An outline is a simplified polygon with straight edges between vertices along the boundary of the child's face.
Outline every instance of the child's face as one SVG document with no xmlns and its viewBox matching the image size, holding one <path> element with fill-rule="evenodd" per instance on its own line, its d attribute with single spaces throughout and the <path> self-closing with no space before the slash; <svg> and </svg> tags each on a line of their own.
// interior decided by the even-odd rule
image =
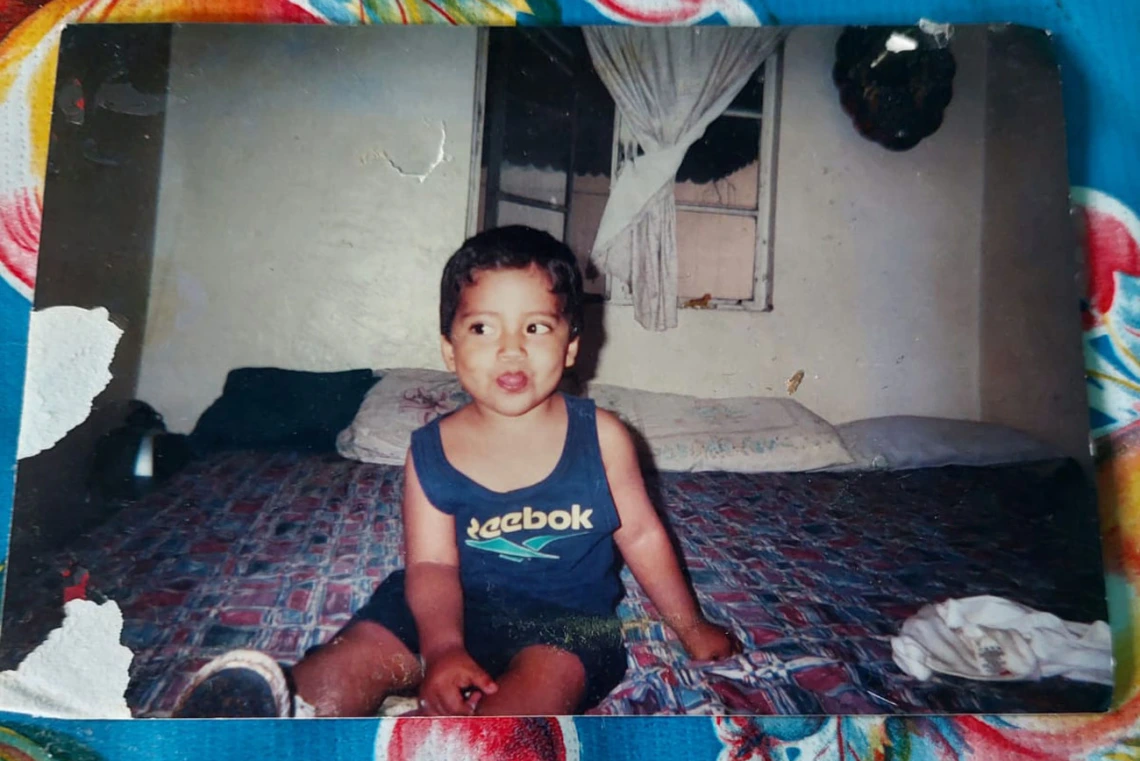
<svg viewBox="0 0 1140 761">
<path fill-rule="evenodd" d="M 536 266 L 525 269 L 484 270 L 475 274 L 474 283 L 464 286 L 450 336 L 442 339 L 443 356 L 448 369 L 456 373 L 461 384 L 480 406 L 506 416 L 520 416 L 536 408 L 556 391 L 565 368 L 572 366 L 577 355 L 578 339 L 570 339 L 570 327 L 563 315 L 559 297 L 552 293 L 549 276 Z"/>
</svg>

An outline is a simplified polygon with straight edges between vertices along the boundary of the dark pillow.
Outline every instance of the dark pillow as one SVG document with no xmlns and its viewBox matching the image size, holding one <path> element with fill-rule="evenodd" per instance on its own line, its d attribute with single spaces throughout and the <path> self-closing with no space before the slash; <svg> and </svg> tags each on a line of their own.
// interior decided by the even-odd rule
<svg viewBox="0 0 1140 761">
<path fill-rule="evenodd" d="M 366 369 L 324 373 L 287 370 L 276 368 L 238 368 L 229 373 L 221 396 L 202 414 L 189 438 L 190 449 L 198 456 L 224 450 L 246 449 L 263 450 L 284 450 L 322 453 L 335 451 L 337 434 L 352 422 L 368 390 L 380 379 L 372 370 Z"/>
</svg>

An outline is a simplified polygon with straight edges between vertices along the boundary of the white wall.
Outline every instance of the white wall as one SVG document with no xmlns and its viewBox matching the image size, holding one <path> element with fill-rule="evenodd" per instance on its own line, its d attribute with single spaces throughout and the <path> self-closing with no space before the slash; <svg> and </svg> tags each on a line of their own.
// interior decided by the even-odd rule
<svg viewBox="0 0 1140 761">
<path fill-rule="evenodd" d="M 427 28 L 309 29 L 180 26 L 175 34 L 151 306 L 138 393 L 165 414 L 173 428 L 186 431 L 219 392 L 229 368 L 258 365 L 320 370 L 394 366 L 439 367 L 437 317 L 438 277 L 445 258 L 464 237 L 468 190 L 476 31 Z M 786 380 L 800 368 L 807 374 L 795 398 L 835 423 L 871 415 L 908 413 L 974 418 L 978 417 L 978 268 L 983 161 L 984 31 L 961 28 L 954 44 L 959 67 L 954 97 L 941 130 L 908 152 L 894 154 L 859 136 L 842 110 L 830 75 L 837 29 L 799 29 L 788 38 L 784 68 L 775 225 L 774 312 L 754 313 L 683 310 L 677 330 L 652 334 L 635 323 L 630 307 L 607 307 L 598 381 L 709 396 L 783 394 Z M 436 154 L 439 119 L 446 121 L 448 160 L 423 183 L 397 175 L 381 155 L 386 149 L 405 170 L 422 171 Z"/>
<path fill-rule="evenodd" d="M 264 365 L 311 370 L 393 366 L 440 366 L 437 323 L 438 274 L 447 256 L 464 237 L 470 163 L 477 30 L 422 27 L 350 29 L 218 26 L 177 26 L 174 37 L 150 307 L 138 394 L 161 410 L 173 430 L 188 430 L 221 389 L 226 373 L 234 367 Z M 447 157 L 424 182 L 398 175 L 384 154 L 409 173 L 423 173 L 436 156 L 443 122 Z"/>
<path fill-rule="evenodd" d="M 909 152 L 893 153 L 859 136 L 839 104 L 831 76 L 837 28 L 794 29 L 786 44 L 779 139 L 774 240 L 774 309 L 770 314 L 682 310 L 678 329 L 658 334 L 646 332 L 634 320 L 629 306 L 605 309 L 605 344 L 598 363 L 597 380 L 650 389 L 715 396 L 783 394 L 786 380 L 801 368 L 806 375 L 795 398 L 833 422 L 885 414 L 919 414 L 976 419 L 979 414 L 978 367 L 979 254 L 982 198 L 985 47 L 984 28 L 959 28 L 953 47 L 958 65 L 954 96 L 941 129 Z"/>
</svg>

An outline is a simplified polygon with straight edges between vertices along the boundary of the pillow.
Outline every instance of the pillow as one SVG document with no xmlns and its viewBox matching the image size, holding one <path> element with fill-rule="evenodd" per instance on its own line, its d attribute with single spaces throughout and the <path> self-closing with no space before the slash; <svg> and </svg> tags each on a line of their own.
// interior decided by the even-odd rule
<svg viewBox="0 0 1140 761">
<path fill-rule="evenodd" d="M 837 433 L 829 424 L 793 400 L 773 397 L 748 397 L 717 399 L 649 392 L 601 384 L 590 385 L 589 395 L 601 407 L 614 413 L 644 439 L 657 469 L 671 471 L 791 472 L 825 469 L 853 462 Z"/>
<path fill-rule="evenodd" d="M 383 372 L 383 379 L 369 391 L 350 425 L 341 432 L 336 440 L 337 450 L 343 457 L 370 463 L 403 465 L 409 447 L 412 432 L 438 417 L 454 410 L 470 401 L 453 373 L 441 371 L 418 369 L 391 369 Z"/>
<path fill-rule="evenodd" d="M 270 368 L 238 368 L 229 372 L 221 396 L 201 415 L 187 441 L 192 452 L 199 457 L 217 451 L 241 449 L 335 452 L 337 434 L 352 418 L 369 389 L 376 384 L 377 378 L 370 368 L 337 372 L 312 372 Z"/>
<path fill-rule="evenodd" d="M 840 436 L 859 468 L 899 470 L 952 465 L 981 466 L 1050 459 L 1062 456 L 1059 451 L 1022 432 L 998 424 L 915 416 L 889 416 L 851 422 L 836 427 Z"/>
</svg>

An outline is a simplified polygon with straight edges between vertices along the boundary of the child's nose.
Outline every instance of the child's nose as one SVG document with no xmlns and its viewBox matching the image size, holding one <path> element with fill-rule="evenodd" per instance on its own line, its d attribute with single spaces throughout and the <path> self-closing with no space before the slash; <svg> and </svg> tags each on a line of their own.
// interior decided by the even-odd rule
<svg viewBox="0 0 1140 761">
<path fill-rule="evenodd" d="M 500 345 L 500 353 L 506 356 L 525 355 L 525 335 L 514 331 L 504 331 Z"/>
</svg>

